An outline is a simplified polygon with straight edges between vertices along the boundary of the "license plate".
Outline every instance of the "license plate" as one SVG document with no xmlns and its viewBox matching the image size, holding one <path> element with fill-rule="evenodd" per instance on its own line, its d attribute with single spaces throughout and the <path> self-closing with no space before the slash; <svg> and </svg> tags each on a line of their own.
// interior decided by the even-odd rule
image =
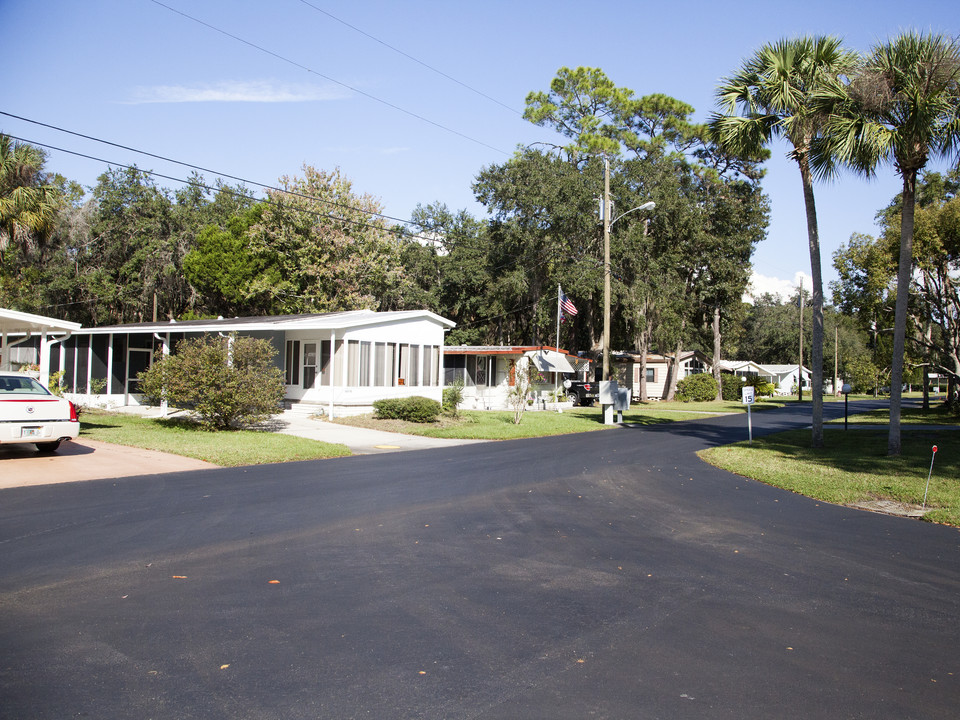
<svg viewBox="0 0 960 720">
<path fill-rule="evenodd" d="M 41 437 L 41 427 L 22 427 L 21 430 L 21 437 Z"/>
</svg>

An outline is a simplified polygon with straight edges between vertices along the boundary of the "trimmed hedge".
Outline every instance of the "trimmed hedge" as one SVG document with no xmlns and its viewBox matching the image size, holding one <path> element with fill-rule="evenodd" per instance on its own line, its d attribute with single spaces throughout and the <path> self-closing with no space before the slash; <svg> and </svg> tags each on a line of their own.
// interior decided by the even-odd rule
<svg viewBox="0 0 960 720">
<path fill-rule="evenodd" d="M 419 423 L 428 423 L 437 421 L 441 413 L 441 403 L 419 395 L 414 397 L 376 400 L 373 404 L 376 418 L 381 419 L 396 419 Z"/>
<path fill-rule="evenodd" d="M 715 400 L 717 395 L 718 387 L 716 381 L 711 374 L 704 373 L 687 376 L 677 383 L 676 399 L 685 402 L 705 402 Z"/>
<path fill-rule="evenodd" d="M 741 391 L 745 384 L 740 377 L 729 373 L 723 373 L 721 376 L 721 385 L 722 399 L 725 401 L 742 401 L 742 396 Z"/>
</svg>

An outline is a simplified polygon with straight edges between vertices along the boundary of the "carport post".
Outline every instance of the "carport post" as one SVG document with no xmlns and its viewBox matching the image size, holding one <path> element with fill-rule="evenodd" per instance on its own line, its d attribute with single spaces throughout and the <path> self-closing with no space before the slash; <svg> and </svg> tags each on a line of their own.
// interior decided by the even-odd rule
<svg viewBox="0 0 960 720">
<path fill-rule="evenodd" d="M 336 365 L 335 360 L 336 342 L 337 336 L 336 329 L 331 330 L 330 349 L 328 365 L 329 370 L 330 386 L 328 413 L 327 419 L 332 421 L 334 417 L 334 412 L 335 404 L 334 400 L 335 388 L 335 369 Z"/>
<path fill-rule="evenodd" d="M 46 329 L 42 329 L 40 336 L 41 340 L 40 345 L 40 350 L 38 362 L 38 366 L 40 374 L 39 380 L 45 387 L 49 387 L 49 368 L 50 346 L 54 341 L 48 342 L 48 338 Z"/>
<path fill-rule="evenodd" d="M 159 333 L 155 332 L 154 337 L 160 341 L 162 356 L 167 358 L 170 354 L 170 333 L 165 333 L 163 337 Z M 161 413 L 165 418 L 168 414 L 168 403 L 164 389 L 163 398 L 162 396 L 160 407 Z"/>
</svg>

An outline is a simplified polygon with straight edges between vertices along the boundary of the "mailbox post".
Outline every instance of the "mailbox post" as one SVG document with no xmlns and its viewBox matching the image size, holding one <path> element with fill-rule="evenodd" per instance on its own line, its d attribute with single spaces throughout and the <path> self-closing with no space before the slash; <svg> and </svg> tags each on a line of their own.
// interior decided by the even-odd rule
<svg viewBox="0 0 960 720">
<path fill-rule="evenodd" d="M 614 424 L 614 415 L 618 392 L 618 384 L 616 380 L 610 380 L 599 382 L 599 399 L 602 408 L 604 424 Z"/>
<path fill-rule="evenodd" d="M 842 387 L 842 392 L 845 398 L 845 403 L 844 430 L 846 431 L 848 428 L 848 410 L 849 394 L 852 389 L 850 384 L 845 383 Z"/>
</svg>

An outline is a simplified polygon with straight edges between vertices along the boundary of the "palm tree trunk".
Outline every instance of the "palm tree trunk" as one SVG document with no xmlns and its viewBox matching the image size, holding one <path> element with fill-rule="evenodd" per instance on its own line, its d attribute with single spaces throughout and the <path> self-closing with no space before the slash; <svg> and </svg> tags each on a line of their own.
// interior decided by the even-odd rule
<svg viewBox="0 0 960 720">
<path fill-rule="evenodd" d="M 812 178 L 807 158 L 803 156 L 799 161 L 802 180 L 807 223 L 812 282 L 812 338 L 811 357 L 812 437 L 811 444 L 813 448 L 823 448 L 823 356 L 824 334 L 823 291 L 818 226 Z M 802 385 L 802 370 L 800 370 L 801 381 Z"/>
<path fill-rule="evenodd" d="M 890 388 L 890 417 L 888 443 L 888 455 L 895 456 L 901 454 L 901 431 L 900 427 L 903 373 L 909 286 L 912 267 L 912 249 L 914 230 L 914 218 L 916 183 L 917 171 L 903 170 L 903 177 L 901 232 L 901 242 L 898 273 Z"/>
</svg>

